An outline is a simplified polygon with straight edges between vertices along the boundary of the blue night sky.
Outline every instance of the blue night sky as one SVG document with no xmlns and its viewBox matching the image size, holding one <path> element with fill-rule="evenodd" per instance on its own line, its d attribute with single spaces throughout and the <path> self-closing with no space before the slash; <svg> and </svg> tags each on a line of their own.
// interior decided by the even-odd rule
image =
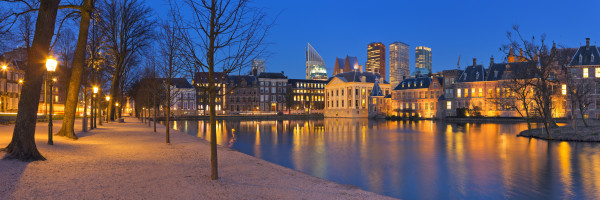
<svg viewBox="0 0 600 200">
<path fill-rule="evenodd" d="M 317 0 L 292 1 L 282 0 L 261 0 L 252 2 L 257 6 L 266 7 L 272 17 L 279 15 L 269 37 L 271 55 L 266 58 L 266 71 L 275 72 L 284 71 L 289 78 L 305 78 L 305 48 L 308 41 L 324 59 L 330 76 L 332 71 L 336 57 L 357 56 L 361 66 L 366 62 L 367 44 L 374 42 L 381 42 L 387 45 L 395 41 L 400 41 L 410 45 L 410 70 L 414 72 L 414 48 L 418 46 L 432 47 L 433 71 L 437 72 L 442 70 L 456 68 L 458 56 L 462 54 L 460 64 L 462 68 L 472 63 L 472 58 L 477 58 L 478 62 L 489 63 L 489 59 L 492 54 L 498 63 L 506 56 L 498 49 L 507 42 L 506 33 L 514 24 L 518 24 L 522 32 L 527 36 L 546 34 L 549 42 L 556 41 L 559 46 L 576 47 L 585 42 L 585 37 L 590 37 L 593 44 L 600 40 L 597 11 L 600 7 L 600 1 L 588 0 L 581 1 L 551 0 L 530 1 L 522 0 L 485 1 L 475 0 L 432 1 L 424 0 L 400 1 L 339 1 Z M 167 7 L 164 0 L 150 0 L 151 5 L 161 15 L 165 15 Z M 389 64 L 386 59 L 386 68 Z"/>
</svg>

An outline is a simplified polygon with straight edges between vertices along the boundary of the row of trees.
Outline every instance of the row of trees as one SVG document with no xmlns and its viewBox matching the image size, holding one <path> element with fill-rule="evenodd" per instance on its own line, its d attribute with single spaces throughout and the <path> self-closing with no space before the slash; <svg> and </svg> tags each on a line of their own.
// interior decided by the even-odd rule
<svg viewBox="0 0 600 200">
<path fill-rule="evenodd" d="M 262 9 L 252 7 L 248 0 L 182 0 L 169 2 L 171 9 L 167 18 L 161 22 L 153 16 L 153 11 L 140 0 L 85 0 L 61 4 L 60 0 L 2 0 L 3 3 L 11 5 L 10 9 L 0 10 L 0 32 L 9 33 L 16 21 L 36 19 L 35 28 L 23 26 L 23 32 L 33 31 L 33 39 L 29 48 L 25 79 L 21 95 L 16 123 L 11 143 L 3 150 L 7 152 L 5 158 L 29 161 L 45 159 L 37 150 L 34 140 L 34 135 L 45 60 L 53 51 L 52 38 L 61 38 L 63 24 L 67 28 L 69 20 L 79 20 L 79 24 L 71 26 L 78 29 L 77 42 L 74 49 L 65 47 L 65 53 L 59 55 L 63 64 L 71 66 L 67 90 L 64 121 L 58 135 L 77 139 L 74 129 L 75 116 L 80 90 L 83 86 L 85 95 L 91 85 L 100 85 L 110 90 L 109 115 L 112 121 L 115 111 L 119 117 L 121 111 L 115 108 L 115 103 L 122 102 L 126 91 L 142 105 L 155 108 L 162 103 L 166 109 L 167 127 L 166 142 L 169 143 L 169 128 L 171 95 L 165 95 L 165 99 L 157 98 L 159 90 L 149 93 L 153 100 L 143 101 L 136 91 L 140 91 L 149 86 L 163 85 L 153 88 L 164 88 L 166 94 L 171 94 L 171 79 L 180 76 L 191 77 L 198 72 L 203 72 L 209 75 L 204 82 L 194 84 L 209 93 L 210 127 L 216 127 L 215 102 L 218 86 L 228 74 L 241 73 L 250 61 L 264 52 L 265 37 L 271 25 Z M 218 179 L 216 143 L 216 129 L 210 129 L 211 163 L 211 179 Z M 60 41 L 66 47 L 72 46 L 70 37 Z M 27 34 L 23 34 L 25 43 L 29 44 Z M 146 69 L 138 67 L 145 62 Z M 37 13 L 37 17 L 26 17 Z M 138 75 L 144 71 L 143 79 Z M 34 23 L 21 23 L 26 25 Z"/>
</svg>

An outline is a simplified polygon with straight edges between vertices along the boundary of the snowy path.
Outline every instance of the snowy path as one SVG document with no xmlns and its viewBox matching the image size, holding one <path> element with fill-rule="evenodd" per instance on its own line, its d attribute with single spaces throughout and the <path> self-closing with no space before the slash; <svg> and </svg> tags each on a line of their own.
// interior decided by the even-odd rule
<svg viewBox="0 0 600 200">
<path fill-rule="evenodd" d="M 356 187 L 343 185 L 307 175 L 297 171 L 279 166 L 227 148 L 219 147 L 220 181 L 210 181 L 209 145 L 207 141 L 176 131 L 171 131 L 171 145 L 165 145 L 164 126 L 157 126 L 159 133 L 153 133 L 151 128 L 134 118 L 125 118 L 126 123 L 110 123 L 88 133 L 79 133 L 80 139 L 75 141 L 59 137 L 54 137 L 54 146 L 47 145 L 47 123 L 38 123 L 36 134 L 36 143 L 41 153 L 48 160 L 28 163 L 11 160 L 0 160 L 0 199 L 190 199 L 384 199 L 388 197 L 361 190 Z M 0 125 L 0 147 L 4 147 L 9 143 L 12 136 L 13 125 Z M 81 131 L 81 122 L 77 121 L 75 131 Z M 54 125 L 55 133 L 60 127 L 60 121 Z M 0 157 L 4 156 L 5 152 L 0 152 Z"/>
</svg>

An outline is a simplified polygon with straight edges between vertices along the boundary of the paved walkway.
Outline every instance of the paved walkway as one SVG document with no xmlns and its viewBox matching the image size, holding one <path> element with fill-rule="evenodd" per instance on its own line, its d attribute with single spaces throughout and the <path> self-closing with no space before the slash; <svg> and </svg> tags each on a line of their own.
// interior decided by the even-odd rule
<svg viewBox="0 0 600 200">
<path fill-rule="evenodd" d="M 134 118 L 125 118 L 126 123 L 110 123 L 86 133 L 78 133 L 80 139 L 75 141 L 60 137 L 55 137 L 54 146 L 47 145 L 47 123 L 38 123 L 36 130 L 36 143 L 41 153 L 48 160 L 28 163 L 11 160 L 0 160 L 0 199 L 185 199 L 386 199 L 387 197 L 364 191 L 356 187 L 338 184 L 270 163 L 224 147 L 219 147 L 220 181 L 210 181 L 209 145 L 207 141 L 176 131 L 172 131 L 171 146 L 164 143 L 164 126 L 159 126 L 159 133 L 153 133 L 151 128 Z M 4 147 L 9 143 L 12 136 L 13 125 L 2 125 L 0 129 L 0 146 Z M 76 122 L 76 131 L 81 131 L 81 121 Z M 60 121 L 55 126 L 55 133 L 60 128 Z M 0 152 L 0 157 L 4 156 L 5 152 Z"/>
</svg>

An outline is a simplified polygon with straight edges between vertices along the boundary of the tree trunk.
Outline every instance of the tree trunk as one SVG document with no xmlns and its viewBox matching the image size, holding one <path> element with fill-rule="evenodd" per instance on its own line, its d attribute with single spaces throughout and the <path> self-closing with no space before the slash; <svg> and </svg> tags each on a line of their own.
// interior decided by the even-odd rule
<svg viewBox="0 0 600 200">
<path fill-rule="evenodd" d="M 113 72 L 113 77 L 111 81 L 111 97 L 109 101 L 109 105 L 110 109 L 109 108 L 110 116 L 111 116 L 109 120 L 114 121 L 116 116 L 115 101 L 117 97 L 116 97 L 117 95 L 116 94 L 118 90 L 117 78 L 118 74 L 114 73 Z"/>
<path fill-rule="evenodd" d="M 169 144 L 170 142 L 170 118 L 171 114 L 170 111 L 171 97 L 170 92 L 171 94 L 170 82 L 170 78 L 166 78 L 168 79 L 167 81 L 166 104 L 166 116 L 165 120 L 166 132 L 166 143 Z"/>
<path fill-rule="evenodd" d="M 579 103 L 579 109 L 581 117 L 585 127 L 588 127 L 588 125 L 585 118 L 584 109 L 585 109 L 582 103 Z"/>
<path fill-rule="evenodd" d="M 210 138 L 211 160 L 211 179 L 213 180 L 217 180 L 218 178 L 218 161 L 217 157 L 216 130 L 216 108 L 215 104 L 216 94 L 214 86 L 214 83 L 209 83 L 209 98 L 210 120 Z M 209 72 L 209 77 L 210 80 L 214 80 L 212 75 L 213 74 Z"/>
<path fill-rule="evenodd" d="M 571 115 L 573 129 L 575 132 L 576 135 L 577 133 L 577 128 L 575 111 L 574 107 L 575 109 L 575 104 L 572 100 L 572 104 L 571 108 L 572 106 L 571 112 L 572 110 Z"/>
<path fill-rule="evenodd" d="M 61 128 L 57 134 L 58 135 L 74 139 L 78 139 L 74 131 L 75 116 L 78 103 L 78 97 L 80 89 L 81 81 L 85 64 L 86 49 L 88 38 L 88 33 L 91 16 L 90 12 L 93 8 L 92 0 L 84 0 L 83 9 L 80 10 L 81 16 L 78 39 L 73 62 L 72 70 L 67 93 L 67 97 L 65 105 L 65 112 L 63 122 Z"/>
<path fill-rule="evenodd" d="M 154 132 L 156 132 L 156 111 L 157 113 L 156 98 L 154 94 L 153 99 L 153 124 Z"/>
<path fill-rule="evenodd" d="M 88 98 L 87 91 L 87 87 L 84 87 L 84 92 L 83 90 L 84 96 L 84 107 L 83 111 L 82 126 L 82 130 L 83 132 L 87 132 L 87 102 Z"/>
<path fill-rule="evenodd" d="M 37 18 L 34 37 L 31 49 L 28 53 L 26 72 L 18 106 L 18 113 L 12 139 L 8 146 L 3 150 L 8 151 L 3 159 L 16 159 L 24 161 L 46 160 L 37 149 L 35 142 L 35 130 L 40 96 L 44 71 L 45 73 L 45 59 L 48 58 L 50 46 L 54 33 L 57 11 L 60 0 L 41 0 Z"/>
</svg>

